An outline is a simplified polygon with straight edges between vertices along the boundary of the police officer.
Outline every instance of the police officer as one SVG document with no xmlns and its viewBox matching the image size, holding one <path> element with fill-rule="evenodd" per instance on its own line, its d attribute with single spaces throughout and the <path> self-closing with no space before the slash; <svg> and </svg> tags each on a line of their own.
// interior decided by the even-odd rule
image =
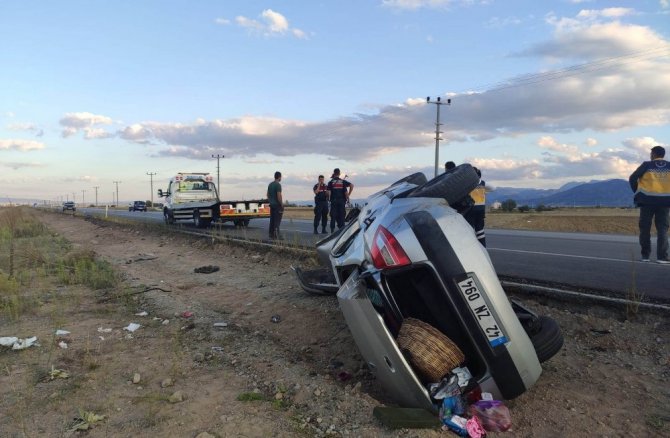
<svg viewBox="0 0 670 438">
<path fill-rule="evenodd" d="M 321 222 L 322 234 L 326 234 L 326 228 L 328 220 L 328 213 L 329 209 L 328 204 L 328 186 L 325 184 L 323 175 L 319 175 L 317 184 L 315 184 L 313 188 L 315 205 L 314 210 L 315 217 L 314 218 L 314 234 L 318 234 L 319 223 Z"/>
<path fill-rule="evenodd" d="M 331 203 L 331 209 L 330 213 L 331 217 L 330 230 L 333 234 L 335 227 L 336 222 L 339 230 L 344 227 L 345 211 L 345 207 L 353 190 L 354 185 L 350 182 L 340 178 L 340 168 L 335 168 L 332 176 L 327 186 Z"/>
<path fill-rule="evenodd" d="M 475 231 L 476 236 L 479 242 L 486 248 L 485 233 L 484 229 L 485 225 L 486 197 L 486 188 L 485 181 L 481 180 L 481 172 L 478 168 L 473 167 L 480 179 L 478 186 L 469 194 L 474 203 L 471 209 L 466 213 L 465 218 Z"/>
<path fill-rule="evenodd" d="M 639 227 L 640 231 L 639 240 L 641 247 L 641 261 L 649 263 L 651 250 L 651 240 L 650 236 L 652 220 L 654 218 L 657 234 L 657 263 L 664 264 L 670 264 L 668 252 L 668 236 L 670 204 L 670 163 L 664 159 L 665 150 L 661 145 L 652 147 L 650 156 L 651 160 L 643 163 L 629 176 L 629 184 L 635 193 L 634 197 L 635 205 L 640 207 Z"/>
</svg>

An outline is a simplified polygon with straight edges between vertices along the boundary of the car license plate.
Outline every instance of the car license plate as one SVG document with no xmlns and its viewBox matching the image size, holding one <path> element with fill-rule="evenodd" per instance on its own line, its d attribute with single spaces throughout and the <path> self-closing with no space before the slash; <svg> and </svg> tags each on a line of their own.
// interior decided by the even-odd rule
<svg viewBox="0 0 670 438">
<path fill-rule="evenodd" d="M 466 279 L 459 282 L 458 285 L 479 325 L 492 347 L 508 342 L 507 338 L 503 332 L 501 326 L 498 322 L 486 303 L 476 283 L 472 277 L 467 277 Z"/>
</svg>

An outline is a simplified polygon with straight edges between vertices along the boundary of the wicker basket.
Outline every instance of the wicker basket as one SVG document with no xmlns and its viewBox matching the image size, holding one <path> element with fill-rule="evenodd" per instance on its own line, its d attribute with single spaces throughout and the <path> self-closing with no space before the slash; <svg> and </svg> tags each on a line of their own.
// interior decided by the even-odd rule
<svg viewBox="0 0 670 438">
<path fill-rule="evenodd" d="M 400 350 L 424 379 L 424 383 L 433 383 L 438 382 L 449 372 L 464 362 L 464 355 L 457 345 L 441 332 L 423 321 L 413 318 L 406 318 L 401 326 L 397 340 Z"/>
</svg>

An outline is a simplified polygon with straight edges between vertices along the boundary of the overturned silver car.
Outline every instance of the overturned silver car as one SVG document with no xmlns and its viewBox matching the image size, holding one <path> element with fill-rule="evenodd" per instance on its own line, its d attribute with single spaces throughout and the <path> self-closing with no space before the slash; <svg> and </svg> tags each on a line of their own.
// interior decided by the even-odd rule
<svg viewBox="0 0 670 438">
<path fill-rule="evenodd" d="M 472 166 L 465 164 L 428 182 L 422 173 L 413 174 L 369 197 L 363 207 L 352 215 L 343 229 L 318 243 L 316 249 L 324 268 L 305 272 L 296 267 L 296 273 L 303 289 L 314 294 L 336 294 L 347 323 L 358 347 L 368 366 L 388 393 L 402 406 L 436 410 L 427 387 L 431 383 L 412 361 L 411 352 L 399 347 L 398 336 L 405 320 L 419 320 L 438 330 L 456 344 L 464 356 L 464 364 L 473 376 L 466 391 L 491 392 L 496 399 L 513 399 L 536 383 L 542 371 L 540 363 L 556 354 L 562 346 L 563 338 L 557 324 L 551 318 L 536 315 L 519 303 L 510 301 L 500 283 L 485 248 L 479 244 L 471 227 L 456 209 L 468 204 L 462 202 L 479 181 Z"/>
</svg>

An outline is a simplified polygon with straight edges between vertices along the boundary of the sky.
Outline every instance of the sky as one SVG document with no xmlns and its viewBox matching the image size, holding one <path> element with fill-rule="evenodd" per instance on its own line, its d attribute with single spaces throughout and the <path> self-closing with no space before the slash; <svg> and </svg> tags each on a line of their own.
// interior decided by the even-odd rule
<svg viewBox="0 0 670 438">
<path fill-rule="evenodd" d="M 439 170 L 447 160 L 478 166 L 487 184 L 496 187 L 557 188 L 568 182 L 626 178 L 648 157 L 651 146 L 670 144 L 670 0 L 335 0 L 331 1 L 205 0 L 72 0 L 50 1 L 0 0 L 0 203 L 13 199 L 34 199 L 55 203 L 65 201 L 111 203 L 117 192 L 120 203 L 150 199 L 178 172 L 210 172 L 216 179 L 219 158 L 222 200 L 263 198 L 276 170 L 281 171 L 284 200 L 310 200 L 319 173 L 329 177 L 336 166 L 355 185 L 353 198 L 364 197 L 417 170 L 434 177 L 437 113 L 439 108 Z"/>
</svg>

